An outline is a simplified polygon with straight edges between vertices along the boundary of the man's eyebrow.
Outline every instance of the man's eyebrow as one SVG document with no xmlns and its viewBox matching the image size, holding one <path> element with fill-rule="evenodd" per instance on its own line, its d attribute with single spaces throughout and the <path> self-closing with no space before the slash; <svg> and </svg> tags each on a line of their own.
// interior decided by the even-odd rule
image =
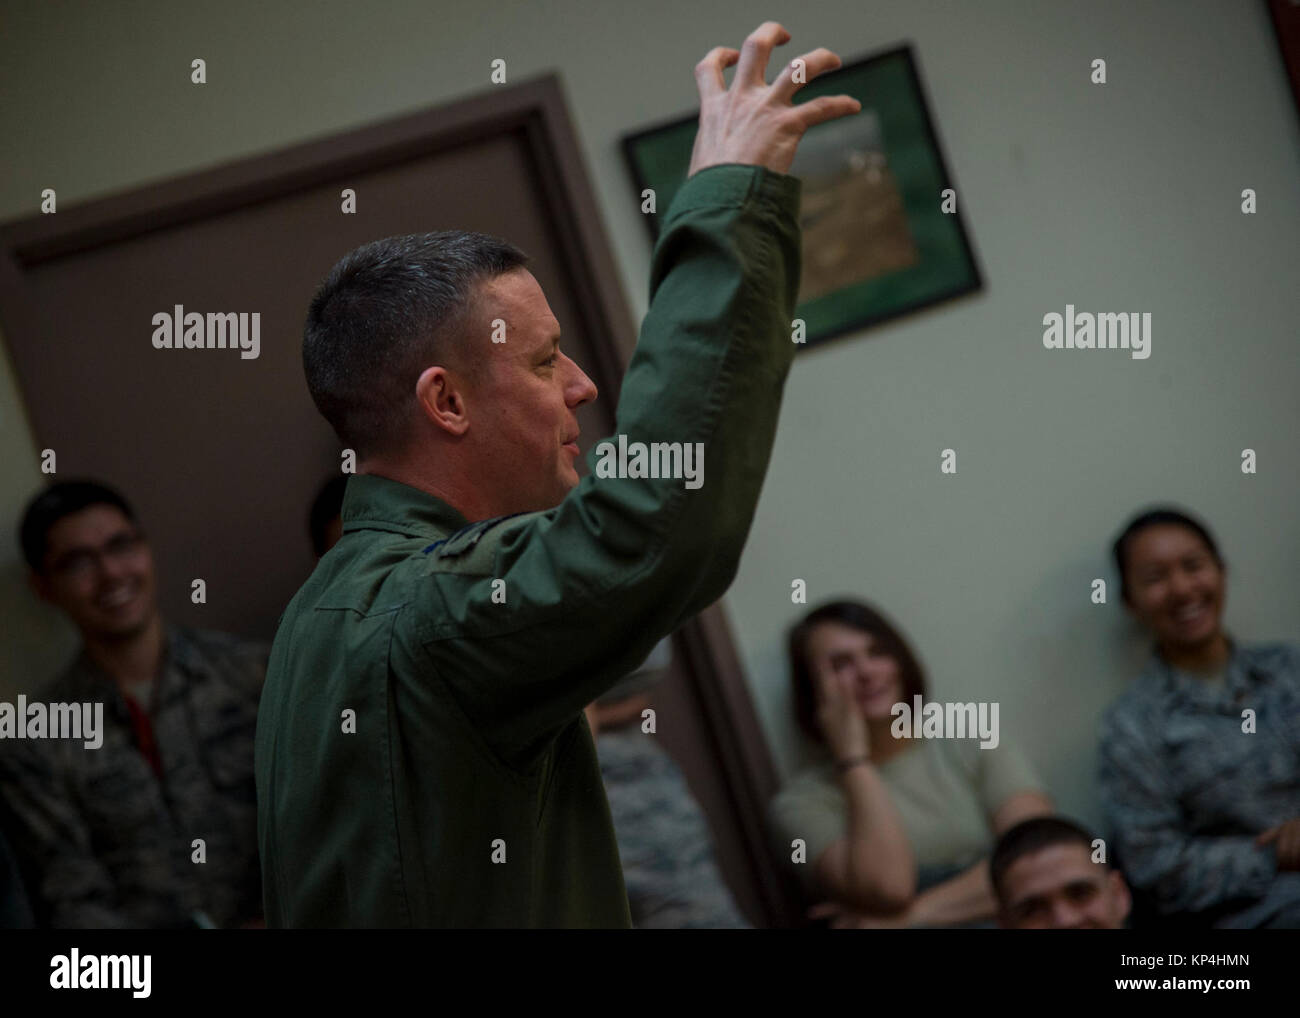
<svg viewBox="0 0 1300 1018">
<path fill-rule="evenodd" d="M 81 556 L 90 556 L 101 550 L 95 545 L 77 545 L 62 550 L 56 553 L 48 553 L 48 560 L 52 566 L 57 566 L 65 562 Z"/>
<path fill-rule="evenodd" d="M 137 532 L 129 527 L 111 533 L 100 545 L 90 544 L 78 544 L 57 552 L 47 552 L 57 559 L 81 553 L 92 553 L 124 537 L 134 537 Z"/>
<path fill-rule="evenodd" d="M 87 545 L 76 545 L 71 547 L 63 549 L 57 552 L 50 552 L 51 560 L 56 561 L 79 554 L 90 553 L 97 550 L 95 546 Z"/>
</svg>

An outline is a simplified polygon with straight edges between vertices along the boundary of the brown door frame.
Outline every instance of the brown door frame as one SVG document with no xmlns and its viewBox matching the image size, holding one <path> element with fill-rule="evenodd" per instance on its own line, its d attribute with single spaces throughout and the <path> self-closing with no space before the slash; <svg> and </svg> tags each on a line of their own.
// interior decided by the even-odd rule
<svg viewBox="0 0 1300 1018">
<path fill-rule="evenodd" d="M 39 214 L 0 225 L 0 319 L 8 335 L 46 344 L 50 341 L 30 293 L 26 272 L 44 261 L 221 214 L 363 171 L 367 172 L 511 133 L 521 133 L 570 288 L 595 360 L 587 369 L 601 390 L 617 396 L 637 329 L 614 267 L 613 256 L 569 115 L 558 75 L 552 74 L 410 115 L 85 203 L 50 216 Z M 728 789 L 731 818 L 747 844 L 749 873 L 733 875 L 753 886 L 769 926 L 797 924 L 799 897 L 765 829 L 765 804 L 779 781 L 759 724 L 723 611 L 716 603 L 676 633 L 678 656 L 712 742 L 708 748 Z"/>
</svg>

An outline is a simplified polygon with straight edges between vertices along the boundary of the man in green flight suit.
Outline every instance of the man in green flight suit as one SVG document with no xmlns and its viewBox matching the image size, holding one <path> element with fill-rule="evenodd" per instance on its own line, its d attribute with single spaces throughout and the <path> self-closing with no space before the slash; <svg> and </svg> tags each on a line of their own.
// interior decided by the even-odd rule
<svg viewBox="0 0 1300 1018">
<path fill-rule="evenodd" d="M 304 367 L 315 404 L 359 460 L 342 503 L 343 535 L 287 607 L 276 635 L 261 702 L 256 742 L 259 833 L 267 923 L 274 927 L 629 927 L 630 917 L 610 815 L 584 707 L 637 667 L 658 640 L 722 595 L 734 576 L 765 473 L 792 353 L 792 320 L 800 274 L 799 181 L 786 173 L 807 127 L 860 110 L 848 95 L 791 104 L 800 84 L 840 65 L 824 47 L 806 54 L 765 84 L 770 51 L 791 38 L 781 25 L 767 21 L 747 38 L 742 51 L 716 47 L 695 68 L 703 106 L 690 171 L 665 220 L 653 255 L 650 304 L 617 406 L 617 431 L 632 443 L 700 443 L 709 456 L 706 483 L 689 489 L 680 477 L 578 476 L 575 409 L 596 397 L 595 385 L 559 348 L 559 327 L 520 251 L 494 238 L 457 231 L 388 239 L 356 250 L 337 264 L 312 301 L 304 337 Z M 722 71 L 738 64 L 730 89 Z"/>
</svg>

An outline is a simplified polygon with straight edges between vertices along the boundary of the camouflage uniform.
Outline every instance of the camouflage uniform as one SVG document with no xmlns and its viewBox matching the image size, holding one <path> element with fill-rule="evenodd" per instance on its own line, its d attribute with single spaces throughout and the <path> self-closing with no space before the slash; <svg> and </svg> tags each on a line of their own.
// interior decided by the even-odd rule
<svg viewBox="0 0 1300 1018">
<path fill-rule="evenodd" d="M 112 679 L 97 668 L 85 653 L 34 698 L 46 702 L 104 703 L 102 746 L 88 750 L 81 740 L 6 741 L 0 745 L 0 787 L 11 811 L 13 846 L 39 874 L 36 890 L 49 925 L 66 928 L 223 926 L 261 918 L 261 889 L 257 854 L 253 743 L 258 703 L 269 648 L 223 634 L 168 627 L 163 665 L 154 687 L 149 716 L 162 767 L 162 781 L 138 747 L 128 707 Z M 205 840 L 206 864 L 192 862 L 193 839 Z"/>
<path fill-rule="evenodd" d="M 643 733 L 638 720 L 616 729 L 598 731 L 596 739 L 597 753 L 616 835 L 633 925 L 642 929 L 715 928 L 748 928 L 748 924 L 739 913 L 714 861 L 709 828 L 677 765 L 656 742 L 657 735 Z"/>
<path fill-rule="evenodd" d="M 1155 655 L 1137 681 L 1108 709 L 1102 723 L 1099 778 L 1120 864 L 1134 886 L 1151 892 L 1161 912 L 1207 912 L 1223 926 L 1300 925 L 1300 872 L 1278 872 L 1274 846 L 1256 847 L 1255 837 L 1272 826 L 1300 816 L 1300 651 L 1288 644 L 1249 646 L 1234 646 L 1221 685 L 1178 672 Z M 1255 711 L 1255 733 L 1243 732 L 1243 710 Z"/>
</svg>

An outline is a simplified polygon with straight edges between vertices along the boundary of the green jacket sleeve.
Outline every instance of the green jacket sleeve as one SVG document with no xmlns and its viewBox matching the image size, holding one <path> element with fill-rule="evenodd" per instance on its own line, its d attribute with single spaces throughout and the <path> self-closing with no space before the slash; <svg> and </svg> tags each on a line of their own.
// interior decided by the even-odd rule
<svg viewBox="0 0 1300 1018">
<path fill-rule="evenodd" d="M 657 640 L 723 594 L 735 574 L 768 464 L 784 385 L 793 355 L 791 325 L 800 276 L 799 179 L 739 164 L 708 168 L 685 182 L 664 222 L 652 259 L 650 307 L 624 381 L 616 419 L 617 432 L 631 443 L 701 443 L 704 454 L 703 484 L 688 490 L 682 478 L 596 477 L 596 451 L 588 459 L 593 471 L 553 510 L 487 521 L 429 551 L 414 582 L 420 594 L 401 653 L 432 660 L 410 662 L 417 673 L 437 673 L 471 723 L 506 760 L 523 764 L 583 708 L 641 662 Z"/>
</svg>

